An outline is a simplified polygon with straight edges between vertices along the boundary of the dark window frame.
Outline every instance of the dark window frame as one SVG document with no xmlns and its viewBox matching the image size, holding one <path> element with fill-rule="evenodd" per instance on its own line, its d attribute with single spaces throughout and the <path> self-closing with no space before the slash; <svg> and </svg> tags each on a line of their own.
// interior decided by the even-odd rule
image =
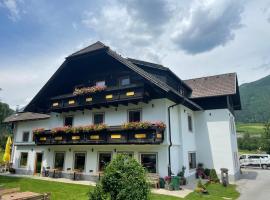
<svg viewBox="0 0 270 200">
<path fill-rule="evenodd" d="M 93 112 L 92 117 L 92 123 L 95 124 L 104 124 L 105 122 L 105 112 Z M 103 122 L 101 123 L 95 123 L 95 115 L 102 115 L 103 117 Z"/>
<path fill-rule="evenodd" d="M 20 168 L 27 168 L 28 162 L 29 153 L 27 152 L 21 152 L 20 154 L 19 167 Z M 21 161 L 22 163 L 22 156 L 24 153 L 27 157 L 26 158 L 26 164 L 24 165 L 22 165 Z"/>
<path fill-rule="evenodd" d="M 191 114 L 188 114 L 187 118 L 188 124 L 188 130 L 191 132 L 193 132 L 193 118 Z"/>
<path fill-rule="evenodd" d="M 28 131 L 24 131 L 22 135 L 22 142 L 29 142 L 30 138 L 30 132 Z M 28 134 L 27 139 L 26 141 L 25 139 L 25 134 Z"/>
<path fill-rule="evenodd" d="M 60 153 L 65 155 L 64 156 L 64 157 L 62 170 L 66 169 L 65 168 L 65 164 L 66 154 L 64 151 L 55 151 L 54 154 L 54 163 L 53 164 L 54 168 L 56 168 L 55 164 L 56 154 L 59 154 L 57 153 L 61 154 Z"/>
<path fill-rule="evenodd" d="M 84 159 L 85 157 L 84 162 L 84 169 L 81 171 L 84 172 L 86 171 L 87 155 L 87 152 L 83 151 L 76 151 L 78 152 L 74 152 L 73 156 L 74 154 L 73 159 L 73 170 L 80 170 L 75 168 L 76 164 L 75 165 L 76 159 L 76 154 L 84 154 Z"/>
<path fill-rule="evenodd" d="M 127 122 L 136 122 L 134 121 L 130 121 L 130 112 L 140 112 L 140 118 L 139 122 L 143 121 L 142 118 L 142 109 L 140 108 L 138 109 L 133 109 L 127 110 Z"/>
<path fill-rule="evenodd" d="M 98 158 L 97 161 L 98 161 L 97 164 L 97 170 L 98 172 L 102 172 L 105 170 L 102 171 L 100 168 L 100 155 L 103 154 L 108 154 L 109 155 L 110 153 L 111 158 L 110 163 L 112 161 L 113 157 L 113 153 L 109 151 L 103 151 L 105 152 L 102 151 L 97 153 Z"/>
<path fill-rule="evenodd" d="M 197 156 L 196 152 L 188 152 L 188 156 L 189 170 L 195 170 L 197 166 Z"/>
<path fill-rule="evenodd" d="M 72 115 L 66 115 L 68 116 L 64 116 L 63 123 L 64 126 L 66 126 L 66 118 L 72 118 L 72 123 L 71 127 L 73 127 L 74 121 L 74 116 Z"/>
<path fill-rule="evenodd" d="M 148 172 L 151 173 L 158 173 L 159 169 L 158 168 L 158 153 L 156 152 L 140 152 L 139 155 L 139 160 L 141 165 L 143 166 L 142 163 L 142 155 L 155 155 L 156 162 L 155 165 L 155 172 Z"/>
</svg>

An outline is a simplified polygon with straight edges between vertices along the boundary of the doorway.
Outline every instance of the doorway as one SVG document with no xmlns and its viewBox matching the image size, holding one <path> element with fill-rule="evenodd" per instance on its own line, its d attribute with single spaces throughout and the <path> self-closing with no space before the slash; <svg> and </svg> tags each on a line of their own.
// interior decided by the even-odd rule
<svg viewBox="0 0 270 200">
<path fill-rule="evenodd" d="M 36 153 L 36 157 L 35 168 L 35 174 L 40 174 L 41 173 L 42 163 L 43 154 L 41 153 Z"/>
</svg>

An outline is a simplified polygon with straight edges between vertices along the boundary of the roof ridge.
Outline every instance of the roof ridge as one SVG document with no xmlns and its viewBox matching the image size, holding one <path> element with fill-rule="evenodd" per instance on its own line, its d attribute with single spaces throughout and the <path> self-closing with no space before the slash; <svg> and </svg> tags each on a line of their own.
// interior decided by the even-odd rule
<svg viewBox="0 0 270 200">
<path fill-rule="evenodd" d="M 164 65 L 152 62 L 141 60 L 127 57 L 126 59 L 132 62 L 132 61 L 137 62 L 135 61 L 139 62 L 143 62 L 142 65 L 144 63 L 149 64 L 156 65 L 167 70 L 170 68 L 164 66 Z"/>
<path fill-rule="evenodd" d="M 237 73 L 236 72 L 232 72 L 230 73 L 226 73 L 214 75 L 200 77 L 188 79 L 183 80 L 183 81 L 187 81 L 200 79 L 211 78 L 220 76 L 231 75 L 237 75 Z"/>
<path fill-rule="evenodd" d="M 105 45 L 105 44 L 100 41 L 98 41 L 81 49 L 75 52 L 68 56 L 69 57 L 75 56 L 78 55 L 82 55 L 89 52 L 98 50 L 104 48 L 109 48 L 109 47 Z M 103 46 L 99 48 L 94 50 L 88 51 L 84 51 L 87 50 L 89 48 L 95 46 L 93 45 L 98 45 Z"/>
</svg>

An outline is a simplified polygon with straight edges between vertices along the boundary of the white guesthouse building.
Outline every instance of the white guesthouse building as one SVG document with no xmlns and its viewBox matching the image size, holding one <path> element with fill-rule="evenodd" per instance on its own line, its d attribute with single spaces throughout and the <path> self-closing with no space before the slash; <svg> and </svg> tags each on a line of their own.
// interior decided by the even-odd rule
<svg viewBox="0 0 270 200">
<path fill-rule="evenodd" d="M 156 64 L 122 57 L 100 42 L 97 42 L 67 57 L 61 66 L 23 111 L 7 118 L 5 122 L 13 124 L 14 140 L 12 155 L 13 168 L 20 174 L 35 174 L 46 168 L 62 170 L 62 177 L 66 176 L 70 170 L 81 170 L 84 179 L 95 180 L 106 164 L 118 153 L 127 153 L 135 158 L 151 173 L 157 173 L 162 177 L 166 176 L 171 173 L 176 175 L 185 165 L 186 169 L 185 176 L 189 178 L 194 177 L 197 164 L 202 162 L 206 168 L 215 168 L 219 174 L 221 168 L 228 168 L 230 179 L 237 179 L 239 172 L 238 153 L 235 128 L 234 111 L 241 109 L 237 77 L 235 73 L 226 74 L 186 80 L 182 80 L 166 67 Z"/>
</svg>

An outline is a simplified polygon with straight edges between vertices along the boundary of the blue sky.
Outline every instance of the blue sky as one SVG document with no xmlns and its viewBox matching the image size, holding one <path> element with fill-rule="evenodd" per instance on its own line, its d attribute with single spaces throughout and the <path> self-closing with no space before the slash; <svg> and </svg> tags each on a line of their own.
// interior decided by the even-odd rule
<svg viewBox="0 0 270 200">
<path fill-rule="evenodd" d="M 207 0 L 203 1 L 197 0 L 110 0 L 91 1 L 87 0 L 59 0 L 55 1 L 43 0 L 0 0 L 0 86 L 3 90 L 0 93 L 1 100 L 10 104 L 13 108 L 17 105 L 23 106 L 28 103 L 56 70 L 68 55 L 98 40 L 108 45 L 125 57 L 131 57 L 163 64 L 175 72 L 180 78 L 185 79 L 237 71 L 240 83 L 253 81 L 269 74 L 270 70 L 269 44 L 270 36 L 270 2 L 266 0 Z"/>
</svg>

